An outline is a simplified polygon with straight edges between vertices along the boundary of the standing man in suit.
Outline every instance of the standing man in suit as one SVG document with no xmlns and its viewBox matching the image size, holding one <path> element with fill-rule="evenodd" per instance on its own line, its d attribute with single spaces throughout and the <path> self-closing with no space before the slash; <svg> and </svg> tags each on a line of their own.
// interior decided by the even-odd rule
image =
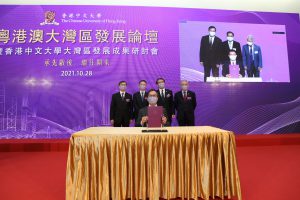
<svg viewBox="0 0 300 200">
<path fill-rule="evenodd" d="M 132 121 L 132 116 L 133 118 L 132 111 L 132 95 L 126 92 L 127 84 L 125 81 L 120 81 L 119 84 L 119 89 L 120 91 L 112 95 L 112 97 L 110 107 L 110 118 L 111 124 L 115 127 L 129 127 L 129 126 Z"/>
<path fill-rule="evenodd" d="M 176 110 L 177 115 L 177 119 L 179 126 L 194 126 L 195 124 L 195 119 L 194 112 L 197 105 L 195 93 L 189 90 L 188 89 L 189 84 L 187 80 L 182 80 L 181 83 L 181 91 L 180 91 L 175 94 L 174 101 L 174 106 Z"/>
<path fill-rule="evenodd" d="M 135 93 L 134 92 L 133 99 L 134 116 L 135 120 L 135 126 L 139 126 L 140 122 L 137 121 L 138 116 L 139 112 L 140 109 L 148 106 L 148 102 L 147 100 L 148 94 L 146 90 L 147 82 L 145 80 L 141 80 L 140 82 L 139 80 L 139 91 Z"/>
<path fill-rule="evenodd" d="M 240 78 L 245 76 L 245 70 L 243 66 L 243 63 L 241 61 L 237 60 L 237 54 L 235 50 L 230 50 L 228 55 L 229 61 L 227 59 L 224 63 L 222 69 L 222 74 L 225 78 L 226 77 L 230 78 L 230 71 L 229 66 L 232 65 L 239 65 L 239 76 Z"/>
<path fill-rule="evenodd" d="M 211 70 L 214 77 L 219 77 L 219 69 L 221 62 L 222 41 L 221 39 L 216 36 L 216 27 L 212 26 L 208 27 L 209 35 L 203 36 L 201 40 L 200 49 L 200 64 L 205 67 L 204 68 L 204 81 L 206 82 L 207 77 L 211 77 L 210 76 Z"/>
<path fill-rule="evenodd" d="M 165 88 L 165 80 L 162 78 L 158 78 L 156 81 L 156 83 L 158 87 L 157 94 L 158 92 L 158 103 L 157 101 L 158 106 L 162 106 L 166 109 L 168 121 L 170 124 L 170 126 L 172 122 L 172 118 L 175 118 L 173 102 L 173 94 L 171 90 Z"/>
<path fill-rule="evenodd" d="M 222 59 L 224 64 L 226 61 L 230 61 L 229 57 L 228 57 L 230 49 L 235 51 L 237 56 L 236 60 L 239 62 L 242 62 L 242 53 L 240 43 L 236 41 L 234 41 L 234 33 L 232 31 L 228 31 L 227 34 L 227 40 L 222 43 L 223 48 L 222 53 Z"/>
<path fill-rule="evenodd" d="M 248 77 L 260 77 L 260 73 L 262 70 L 263 65 L 262 58 L 262 54 L 260 46 L 254 44 L 254 38 L 252 35 L 248 35 L 247 40 L 247 44 L 243 46 L 242 53 L 243 57 L 243 61 L 244 67 L 247 72 Z"/>
<path fill-rule="evenodd" d="M 158 106 L 157 101 L 158 103 L 158 96 L 157 92 L 153 89 L 150 89 L 148 95 L 148 99 L 149 105 L 146 107 L 140 109 L 139 112 L 137 120 L 138 124 L 138 126 L 147 127 L 148 119 L 148 107 L 154 106 Z M 164 126 L 169 126 L 170 124 L 167 120 L 167 116 L 166 118 L 167 113 L 165 108 L 163 108 L 163 115 L 161 119 L 161 124 Z"/>
</svg>

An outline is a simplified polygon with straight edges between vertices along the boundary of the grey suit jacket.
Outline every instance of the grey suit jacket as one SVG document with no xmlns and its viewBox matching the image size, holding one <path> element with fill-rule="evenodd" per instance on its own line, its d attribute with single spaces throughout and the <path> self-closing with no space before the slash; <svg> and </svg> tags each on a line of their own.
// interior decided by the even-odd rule
<svg viewBox="0 0 300 200">
<path fill-rule="evenodd" d="M 145 124 L 141 125 L 142 116 L 143 117 L 148 115 L 148 107 L 143 107 L 145 108 L 141 108 L 139 111 L 137 121 L 137 125 L 139 125 L 141 127 L 147 127 L 147 123 L 143 123 Z M 168 116 L 165 108 L 163 108 L 163 114 L 166 118 Z M 170 124 L 168 120 L 167 123 L 163 126 L 170 126 Z"/>
</svg>

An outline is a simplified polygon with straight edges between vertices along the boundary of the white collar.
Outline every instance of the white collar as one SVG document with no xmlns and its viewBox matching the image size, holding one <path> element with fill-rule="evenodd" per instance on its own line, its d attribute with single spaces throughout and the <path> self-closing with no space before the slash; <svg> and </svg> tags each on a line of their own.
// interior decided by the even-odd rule
<svg viewBox="0 0 300 200">
<path fill-rule="evenodd" d="M 152 107 L 154 106 L 151 106 L 149 103 L 148 107 Z M 157 107 L 157 103 L 156 105 L 154 107 Z"/>
</svg>

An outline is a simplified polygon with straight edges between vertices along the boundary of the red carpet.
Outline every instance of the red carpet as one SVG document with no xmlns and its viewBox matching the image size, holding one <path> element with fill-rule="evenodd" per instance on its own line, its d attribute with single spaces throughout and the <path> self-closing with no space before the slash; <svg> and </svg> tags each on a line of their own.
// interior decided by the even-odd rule
<svg viewBox="0 0 300 200">
<path fill-rule="evenodd" d="M 254 136 L 237 136 L 237 154 L 242 190 L 243 200 L 296 200 L 300 199 L 299 186 L 300 188 L 300 135 L 296 135 Z M 46 140 L 38 141 L 8 141 L 2 140 L 0 143 L 0 200 L 15 200 L 19 199 L 26 200 L 63 200 L 65 196 L 65 174 L 67 155 L 67 140 L 53 141 Z"/>
</svg>

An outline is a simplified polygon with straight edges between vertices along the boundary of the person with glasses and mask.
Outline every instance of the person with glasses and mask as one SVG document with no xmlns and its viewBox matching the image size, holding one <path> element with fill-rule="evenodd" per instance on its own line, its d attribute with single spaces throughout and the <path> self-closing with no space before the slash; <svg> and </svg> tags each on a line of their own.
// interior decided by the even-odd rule
<svg viewBox="0 0 300 200">
<path fill-rule="evenodd" d="M 222 55 L 223 65 L 226 61 L 230 61 L 229 56 L 228 58 L 229 51 L 233 50 L 235 51 L 237 56 L 236 60 L 239 62 L 242 62 L 242 56 L 241 47 L 239 42 L 235 41 L 234 37 L 234 33 L 232 31 L 228 31 L 227 34 L 227 40 L 222 43 L 223 48 L 222 53 Z"/>
<path fill-rule="evenodd" d="M 182 80 L 181 83 L 181 91 L 177 92 L 174 97 L 174 105 L 176 112 L 176 116 L 178 123 L 179 126 L 195 126 L 195 117 L 194 112 L 197 105 L 196 96 L 194 92 L 188 89 L 189 85 L 188 81 L 186 80 Z"/>
<path fill-rule="evenodd" d="M 147 100 L 148 96 L 148 92 L 146 91 L 147 81 L 145 80 L 140 80 L 139 83 L 139 91 L 135 93 L 134 92 L 133 99 L 133 104 L 134 114 L 135 122 L 135 126 L 139 126 L 140 122 L 137 120 L 139 112 L 140 109 L 148 106 L 148 102 Z"/>
<path fill-rule="evenodd" d="M 137 120 L 137 122 L 141 122 L 139 124 L 139 126 L 143 127 L 147 127 L 148 119 L 148 107 L 154 106 L 158 106 L 158 96 L 157 92 L 153 89 L 152 89 L 148 91 L 148 96 L 147 100 L 149 104 L 148 106 L 140 109 L 139 112 Z M 163 115 L 161 119 L 161 122 L 163 126 L 169 126 L 170 123 L 168 122 L 166 109 L 164 107 L 163 109 Z"/>
<path fill-rule="evenodd" d="M 219 77 L 219 68 L 221 63 L 221 59 L 222 55 L 221 56 L 222 46 L 222 40 L 218 37 L 216 35 L 216 27 L 212 26 L 211 25 L 208 29 L 209 34 L 205 36 L 202 37 L 200 45 L 200 63 L 204 68 L 204 81 L 205 83 L 208 76 L 209 78 L 212 71 L 213 78 L 214 77 Z"/>
<path fill-rule="evenodd" d="M 222 75 L 225 77 L 232 78 L 230 71 L 230 66 L 237 66 L 237 70 L 239 71 L 239 75 L 235 78 L 241 78 L 245 76 L 245 71 L 243 65 L 243 63 L 241 61 L 237 60 L 237 55 L 236 51 L 232 50 L 230 50 L 228 54 L 229 61 L 225 61 L 222 68 Z"/>
<path fill-rule="evenodd" d="M 243 63 L 244 67 L 247 72 L 247 76 L 250 77 L 259 77 L 263 67 L 262 56 L 262 52 L 261 47 L 254 43 L 254 39 L 253 35 L 248 35 L 247 40 L 247 44 L 243 46 L 242 51 L 243 59 Z"/>
<path fill-rule="evenodd" d="M 166 89 L 165 86 L 165 79 L 161 78 L 158 78 L 156 81 L 156 83 L 158 87 L 157 94 L 158 92 L 158 106 L 162 106 L 166 109 L 168 121 L 171 125 L 172 121 L 172 118 L 175 118 L 175 112 L 173 102 L 173 94 L 172 90 Z"/>
<path fill-rule="evenodd" d="M 127 85 L 126 81 L 120 81 L 119 84 L 119 92 L 116 93 L 112 95 L 112 97 L 110 107 L 110 118 L 111 124 L 115 127 L 129 127 L 129 126 L 132 121 L 133 116 L 132 111 L 132 95 L 126 92 L 127 86 Z"/>
</svg>

